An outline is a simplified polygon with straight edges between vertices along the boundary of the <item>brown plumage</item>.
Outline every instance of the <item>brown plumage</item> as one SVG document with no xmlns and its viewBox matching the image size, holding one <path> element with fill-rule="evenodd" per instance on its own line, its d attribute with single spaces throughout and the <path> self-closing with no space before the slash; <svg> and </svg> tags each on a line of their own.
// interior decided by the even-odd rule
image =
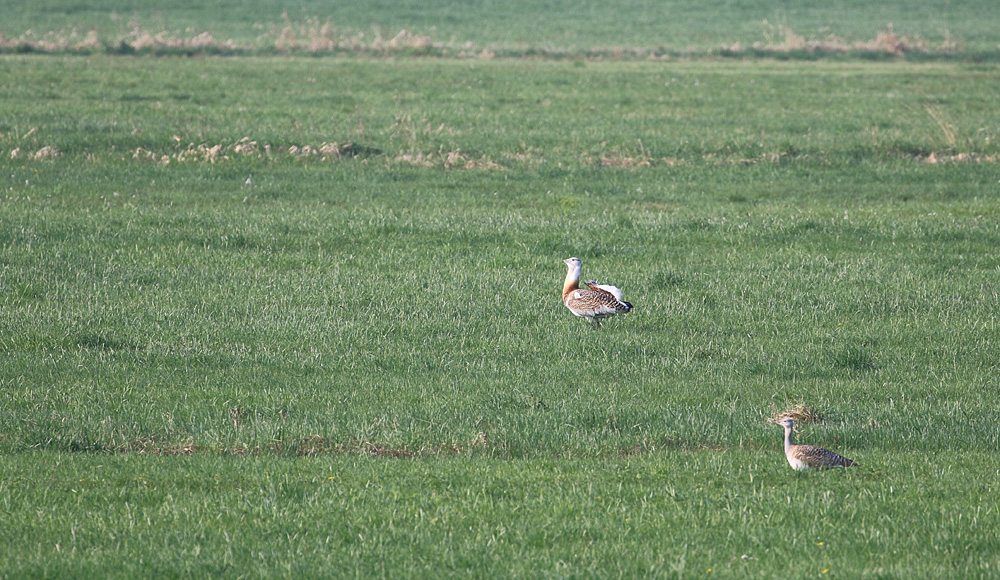
<svg viewBox="0 0 1000 580">
<path fill-rule="evenodd" d="M 857 463 L 836 453 L 820 447 L 811 445 L 794 444 L 791 439 L 794 426 L 794 421 L 790 418 L 785 418 L 775 422 L 779 425 L 783 426 L 785 431 L 784 442 L 784 447 L 786 458 L 793 469 L 797 470 L 818 469 L 823 469 L 835 467 L 843 467 L 856 466 Z"/>
<path fill-rule="evenodd" d="M 593 324 L 595 328 L 599 327 L 602 319 L 610 316 L 629 312 L 632 308 L 631 304 L 623 300 L 621 291 L 616 287 L 608 285 L 598 284 L 593 281 L 585 283 L 585 287 L 581 289 L 579 281 L 583 263 L 577 258 L 573 257 L 565 260 L 568 270 L 563 289 L 563 301 L 566 307 L 576 316 L 585 318 Z"/>
</svg>

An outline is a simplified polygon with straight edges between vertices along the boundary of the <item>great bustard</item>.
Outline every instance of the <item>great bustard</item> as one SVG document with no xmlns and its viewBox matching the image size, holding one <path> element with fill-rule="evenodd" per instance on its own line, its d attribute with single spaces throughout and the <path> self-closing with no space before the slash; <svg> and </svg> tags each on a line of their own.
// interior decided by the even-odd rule
<svg viewBox="0 0 1000 580">
<path fill-rule="evenodd" d="M 794 421 L 790 418 L 783 418 L 775 423 L 784 427 L 784 448 L 786 457 L 793 470 L 806 470 L 811 468 L 820 469 L 855 466 L 857 463 L 836 453 L 820 447 L 811 445 L 794 444 L 792 440 Z"/>
<path fill-rule="evenodd" d="M 601 319 L 618 314 L 627 313 L 632 309 L 632 305 L 624 300 L 621 292 L 617 287 L 608 285 L 598 284 L 592 281 L 585 283 L 586 287 L 581 289 L 579 282 L 582 266 L 581 260 L 575 257 L 564 260 L 568 268 L 562 295 L 565 306 L 576 316 L 585 318 L 593 324 L 595 328 L 600 326 Z"/>
</svg>

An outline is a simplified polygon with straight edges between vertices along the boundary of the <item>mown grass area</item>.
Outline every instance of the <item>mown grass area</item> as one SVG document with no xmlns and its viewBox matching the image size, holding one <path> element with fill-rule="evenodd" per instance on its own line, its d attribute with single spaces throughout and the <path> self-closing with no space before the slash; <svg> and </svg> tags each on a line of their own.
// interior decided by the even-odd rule
<svg viewBox="0 0 1000 580">
<path fill-rule="evenodd" d="M 0 567 L 9 577 L 82 575 L 273 576 L 319 571 L 342 576 L 619 576 L 790 575 L 988 577 L 997 575 L 996 373 L 1000 218 L 995 65 L 741 61 L 737 62 L 638 63 L 274 58 L 242 59 L 132 59 L 103 56 L 4 56 L 0 74 L 21 82 L 0 85 L 0 353 L 2 482 L 0 503 L 6 521 Z M 617 284 L 637 309 L 593 332 L 559 303 L 564 257 L 582 257 L 585 276 Z M 766 419 L 796 403 L 822 415 L 798 436 L 860 461 L 860 469 L 794 475 L 780 453 L 780 430 Z"/>
</svg>

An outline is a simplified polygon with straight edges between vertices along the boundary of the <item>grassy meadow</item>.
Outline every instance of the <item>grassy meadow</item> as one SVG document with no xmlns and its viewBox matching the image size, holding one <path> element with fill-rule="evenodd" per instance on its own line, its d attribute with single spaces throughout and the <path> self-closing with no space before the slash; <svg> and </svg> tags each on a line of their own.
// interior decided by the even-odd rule
<svg viewBox="0 0 1000 580">
<path fill-rule="evenodd" d="M 622 42 L 628 21 L 596 18 L 567 22 L 560 41 L 553 19 L 533 19 L 544 30 L 440 17 L 436 33 L 447 47 L 466 41 L 500 52 L 523 41 L 502 36 L 524 29 L 528 58 L 346 54 L 162 57 L 108 50 L 13 50 L 1 59 L 0 109 L 0 577 L 656 577 L 1000 578 L 1000 439 L 997 367 L 1000 259 L 1000 124 L 994 104 L 1000 81 L 995 61 L 968 57 L 996 50 L 996 33 L 952 3 L 950 30 L 970 53 L 933 57 L 723 58 L 710 53 L 721 41 L 754 43 L 747 22 L 780 21 L 766 8 L 720 20 L 718 32 L 691 19 L 675 49 L 698 45 L 698 58 L 584 58 L 590 47 L 656 47 L 655 34 L 638 27 L 634 44 Z M 108 26 L 108 39 L 126 16 L 183 36 L 196 23 L 212 22 L 217 37 L 260 43 L 255 22 L 282 22 L 257 8 L 223 11 L 221 2 L 159 14 L 130 1 L 113 14 L 34 9 L 3 24 L 2 34 Z M 586 277 L 619 285 L 636 310 L 593 331 L 559 302 L 565 257 L 581 257 Z M 768 420 L 788 408 L 811 414 L 796 437 L 854 458 L 861 467 L 828 472 L 792 473 L 781 452 L 781 430 Z M 433 15 L 373 2 L 370 14 L 301 4 L 301 20 L 334 18 L 350 30 L 430 29 Z M 872 39 L 893 7 L 845 6 L 845 39 Z M 895 30 L 934 41 L 943 7 L 926 5 L 893 20 Z M 830 25 L 830 13 L 788 8 L 787 27 Z M 480 6 L 529 18 L 500 2 Z M 576 56 L 543 59 L 548 49 Z"/>
<path fill-rule="evenodd" d="M 611 3 L 594 0 L 551 0 L 529 3 L 513 0 L 464 1 L 460 0 L 372 0 L 364 2 L 329 2 L 306 0 L 282 4 L 262 0 L 164 3 L 153 0 L 106 0 L 99 3 L 52 0 L 27 4 L 13 0 L 0 0 L 0 52 L 64 52 L 257 54 L 280 53 L 333 54 L 415 54 L 419 55 L 567 57 L 602 56 L 751 55 L 762 53 L 811 58 L 818 52 L 831 57 L 848 51 L 870 59 L 902 54 L 915 59 L 938 58 L 998 61 L 1000 16 L 991 0 L 969 0 L 890 2 L 788 0 L 778 3 L 765 0 L 734 2 L 728 0 L 676 1 L 627 0 Z"/>
</svg>

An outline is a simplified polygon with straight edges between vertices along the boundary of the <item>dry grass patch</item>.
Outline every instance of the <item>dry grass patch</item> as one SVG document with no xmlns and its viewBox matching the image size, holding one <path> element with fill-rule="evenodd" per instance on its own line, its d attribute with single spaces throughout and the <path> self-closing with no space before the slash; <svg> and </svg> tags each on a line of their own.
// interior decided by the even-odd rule
<svg viewBox="0 0 1000 580">
<path fill-rule="evenodd" d="M 316 53 L 355 52 L 359 53 L 415 51 L 424 52 L 443 49 L 445 45 L 432 41 L 431 37 L 403 29 L 386 39 L 377 28 L 370 35 L 363 32 L 341 32 L 328 21 L 322 21 L 317 18 L 310 18 L 302 22 L 292 22 L 285 14 L 284 24 L 259 38 L 262 46 L 270 45 L 281 52 L 305 52 Z"/>
<path fill-rule="evenodd" d="M 269 144 L 262 144 L 248 137 L 244 137 L 235 143 L 225 144 L 192 143 L 172 153 L 156 152 L 139 146 L 132 154 L 132 160 L 147 161 L 168 164 L 172 162 L 185 163 L 191 162 L 212 164 L 229 160 L 235 157 L 275 158 L 284 156 L 302 159 L 309 158 L 323 161 L 342 158 L 361 158 L 381 155 L 383 151 L 352 142 L 341 144 L 324 142 L 317 145 L 293 145 L 282 147 L 276 147 Z M 180 138 L 175 136 L 174 140 L 180 142 Z"/>
<path fill-rule="evenodd" d="M 81 31 L 74 27 L 58 31 L 51 31 L 39 34 L 30 29 L 14 39 L 0 33 L 0 52 L 73 52 L 88 53 L 97 50 L 103 50 L 108 48 L 100 39 L 96 30 Z"/>
<path fill-rule="evenodd" d="M 379 443 L 351 440 L 344 442 L 337 442 L 329 441 L 319 435 L 314 435 L 303 439 L 291 451 L 300 456 L 333 454 L 337 455 L 348 454 L 367 455 L 379 457 L 408 458 L 443 455 L 458 455 L 475 448 L 484 448 L 488 444 L 483 440 L 474 439 L 468 446 L 464 447 L 454 444 L 441 444 L 436 446 L 413 449 L 408 446 L 393 446 Z M 272 450 L 279 453 L 287 451 L 284 445 L 279 444 Z"/>
<path fill-rule="evenodd" d="M 458 149 L 447 151 L 441 150 L 437 152 L 426 153 L 422 152 L 398 155 L 390 160 L 393 162 L 406 164 L 419 167 L 449 169 L 484 170 L 506 170 L 504 166 L 484 158 L 470 159 Z"/>
<path fill-rule="evenodd" d="M 365 455 L 378 457 L 413 458 L 460 455 L 473 452 L 503 451 L 504 445 L 494 446 L 485 433 L 479 433 L 465 444 L 448 443 L 412 448 L 406 445 L 398 446 L 375 442 L 365 442 L 352 439 L 345 441 L 332 441 L 318 434 L 305 437 L 298 440 L 277 440 L 266 446 L 239 444 L 218 446 L 195 444 L 192 437 L 180 442 L 170 442 L 154 436 L 144 436 L 116 447 L 95 447 L 86 449 L 92 451 L 169 456 L 200 454 L 226 454 L 239 457 L 270 455 L 316 456 L 321 455 Z M 246 414 L 246 410 L 234 408 L 231 417 L 235 425 L 241 425 Z"/>
<path fill-rule="evenodd" d="M 188 455 L 196 452 L 198 449 L 191 438 L 182 443 L 163 443 L 159 441 L 154 437 L 149 436 L 145 436 L 131 442 L 122 452 L 132 452 L 140 454 L 161 455 L 171 456 Z"/>
<path fill-rule="evenodd" d="M 601 167 L 625 168 L 629 169 L 643 167 L 649 167 L 651 163 L 650 159 L 642 157 L 638 158 L 626 157 L 602 157 L 600 160 Z"/>
<path fill-rule="evenodd" d="M 774 25 L 766 20 L 761 24 L 764 41 L 753 43 L 749 48 L 737 42 L 723 49 L 723 54 L 735 56 L 751 53 L 772 54 L 808 53 L 813 54 L 880 54 L 892 56 L 900 56 L 910 53 L 935 54 L 955 54 L 961 50 L 960 44 L 949 36 L 936 47 L 923 37 L 897 34 L 891 24 L 884 30 L 879 32 L 874 39 L 851 42 L 833 34 L 829 34 L 822 39 L 808 38 L 784 25 Z"/>
<path fill-rule="evenodd" d="M 963 163 L 994 163 L 1000 160 L 1000 156 L 996 155 L 985 155 L 965 153 L 959 153 L 953 154 L 932 152 L 925 157 L 923 157 L 923 161 L 930 164 Z"/>
<path fill-rule="evenodd" d="M 216 52 L 228 52 L 249 51 L 252 47 L 239 45 L 231 40 L 219 40 L 209 32 L 205 31 L 189 36 L 179 36 L 166 31 L 153 32 L 135 22 L 131 22 L 129 32 L 114 38 L 102 38 L 97 30 L 82 31 L 74 27 L 38 34 L 30 29 L 14 39 L 0 34 L 0 51 L 7 52 L 77 53 L 108 52 L 116 53 L 141 52 L 202 52 L 208 50 Z"/>
<path fill-rule="evenodd" d="M 164 31 L 154 33 L 143 28 L 139 24 L 133 23 L 132 30 L 118 43 L 118 47 L 127 47 L 133 50 L 143 52 L 174 51 L 203 51 L 207 49 L 212 49 L 216 51 L 235 51 L 244 48 L 238 45 L 231 40 L 219 41 L 212 33 L 205 31 L 190 37 L 179 37 Z M 91 47 L 93 48 L 96 43 L 92 43 Z"/>
<path fill-rule="evenodd" d="M 583 159 L 585 164 L 595 164 L 603 167 L 617 169 L 638 169 L 658 167 L 678 167 L 700 162 L 712 165 L 735 165 L 778 164 L 797 157 L 795 155 L 785 152 L 766 152 L 754 157 L 741 157 L 721 155 L 713 153 L 706 154 L 688 159 L 681 159 L 664 157 L 660 158 L 645 156 L 632 157 L 624 156 L 602 156 L 596 159 L 590 158 Z"/>
<path fill-rule="evenodd" d="M 795 404 L 790 407 L 780 411 L 772 405 L 772 416 L 768 422 L 776 423 L 781 420 L 786 418 L 790 418 L 798 424 L 818 423 L 824 420 L 823 415 L 814 409 L 800 402 Z"/>
<path fill-rule="evenodd" d="M 9 159 L 19 159 L 23 157 L 32 160 L 48 160 L 57 158 L 62 156 L 62 152 L 51 146 L 45 146 L 32 153 L 23 153 L 20 148 L 13 149 L 9 154 Z"/>
<path fill-rule="evenodd" d="M 918 35 L 897 34 L 891 25 L 871 39 L 851 42 L 831 33 L 821 38 L 808 38 L 786 26 L 762 21 L 763 40 L 748 46 L 738 42 L 719 48 L 699 49 L 657 46 L 624 46 L 582 49 L 564 49 L 536 46 L 509 48 L 488 47 L 457 39 L 442 43 L 428 35 L 406 28 L 385 34 L 377 27 L 369 31 L 339 29 L 329 21 L 316 18 L 294 21 L 285 14 L 279 23 L 253 25 L 263 32 L 253 40 L 220 39 L 210 31 L 185 31 L 151 30 L 135 20 L 129 22 L 127 32 L 109 33 L 72 27 L 41 33 L 29 30 L 16 37 L 0 36 L 0 52 L 81 53 L 106 52 L 116 54 L 255 54 L 268 53 L 324 55 L 343 54 L 382 56 L 408 55 L 453 57 L 466 59 L 521 58 L 604 60 L 651 60 L 704 55 L 743 56 L 804 53 L 818 55 L 852 54 L 900 56 L 911 53 L 930 55 L 954 55 L 962 50 L 961 44 L 948 35 L 937 45 Z"/>
<path fill-rule="evenodd" d="M 383 36 L 377 28 L 373 33 L 340 31 L 329 22 L 313 18 L 295 23 L 286 17 L 282 23 L 272 26 L 252 42 L 238 42 L 231 39 L 218 39 L 210 30 L 180 34 L 165 30 L 150 30 L 134 20 L 130 22 L 128 31 L 114 36 L 102 36 L 98 30 L 81 30 L 75 27 L 41 33 L 29 30 L 14 38 L 0 34 L 0 52 L 83 53 L 103 52 L 116 53 L 145 53 L 160 54 L 181 53 L 250 54 L 264 52 L 325 54 L 342 53 L 377 54 L 442 54 L 449 50 L 449 45 L 434 41 L 428 36 L 404 28 L 390 36 Z M 462 56 L 479 56 L 486 52 L 469 42 L 457 47 Z"/>
<path fill-rule="evenodd" d="M 386 165 L 407 165 L 416 167 L 456 170 L 505 171 L 508 167 L 484 156 L 473 157 L 459 149 L 439 149 L 435 151 L 414 151 L 390 156 L 380 149 L 353 142 L 276 146 L 244 137 L 235 143 L 190 143 L 173 151 L 166 151 L 137 147 L 131 153 L 131 160 L 167 165 L 197 163 L 217 164 L 240 158 L 279 160 L 283 158 L 322 161 L 383 159 Z M 636 170 L 655 168 L 671 168 L 703 164 L 720 166 L 735 165 L 781 164 L 800 159 L 806 156 L 785 152 L 767 152 L 751 157 L 744 157 L 711 153 L 684 159 L 641 156 L 584 156 L 580 163 L 609 169 Z M 973 163 L 1000 163 L 1000 155 L 960 152 L 933 151 L 927 154 L 903 152 L 903 156 L 919 162 L 931 164 Z M 10 159 L 22 159 L 32 161 L 56 160 L 66 153 L 52 146 L 45 146 L 27 153 L 22 147 L 13 148 L 7 155 Z M 545 163 L 544 157 L 534 152 L 499 153 L 505 160 L 515 164 L 541 165 Z M 95 161 L 101 154 L 90 151 L 85 153 L 89 161 Z"/>
</svg>

